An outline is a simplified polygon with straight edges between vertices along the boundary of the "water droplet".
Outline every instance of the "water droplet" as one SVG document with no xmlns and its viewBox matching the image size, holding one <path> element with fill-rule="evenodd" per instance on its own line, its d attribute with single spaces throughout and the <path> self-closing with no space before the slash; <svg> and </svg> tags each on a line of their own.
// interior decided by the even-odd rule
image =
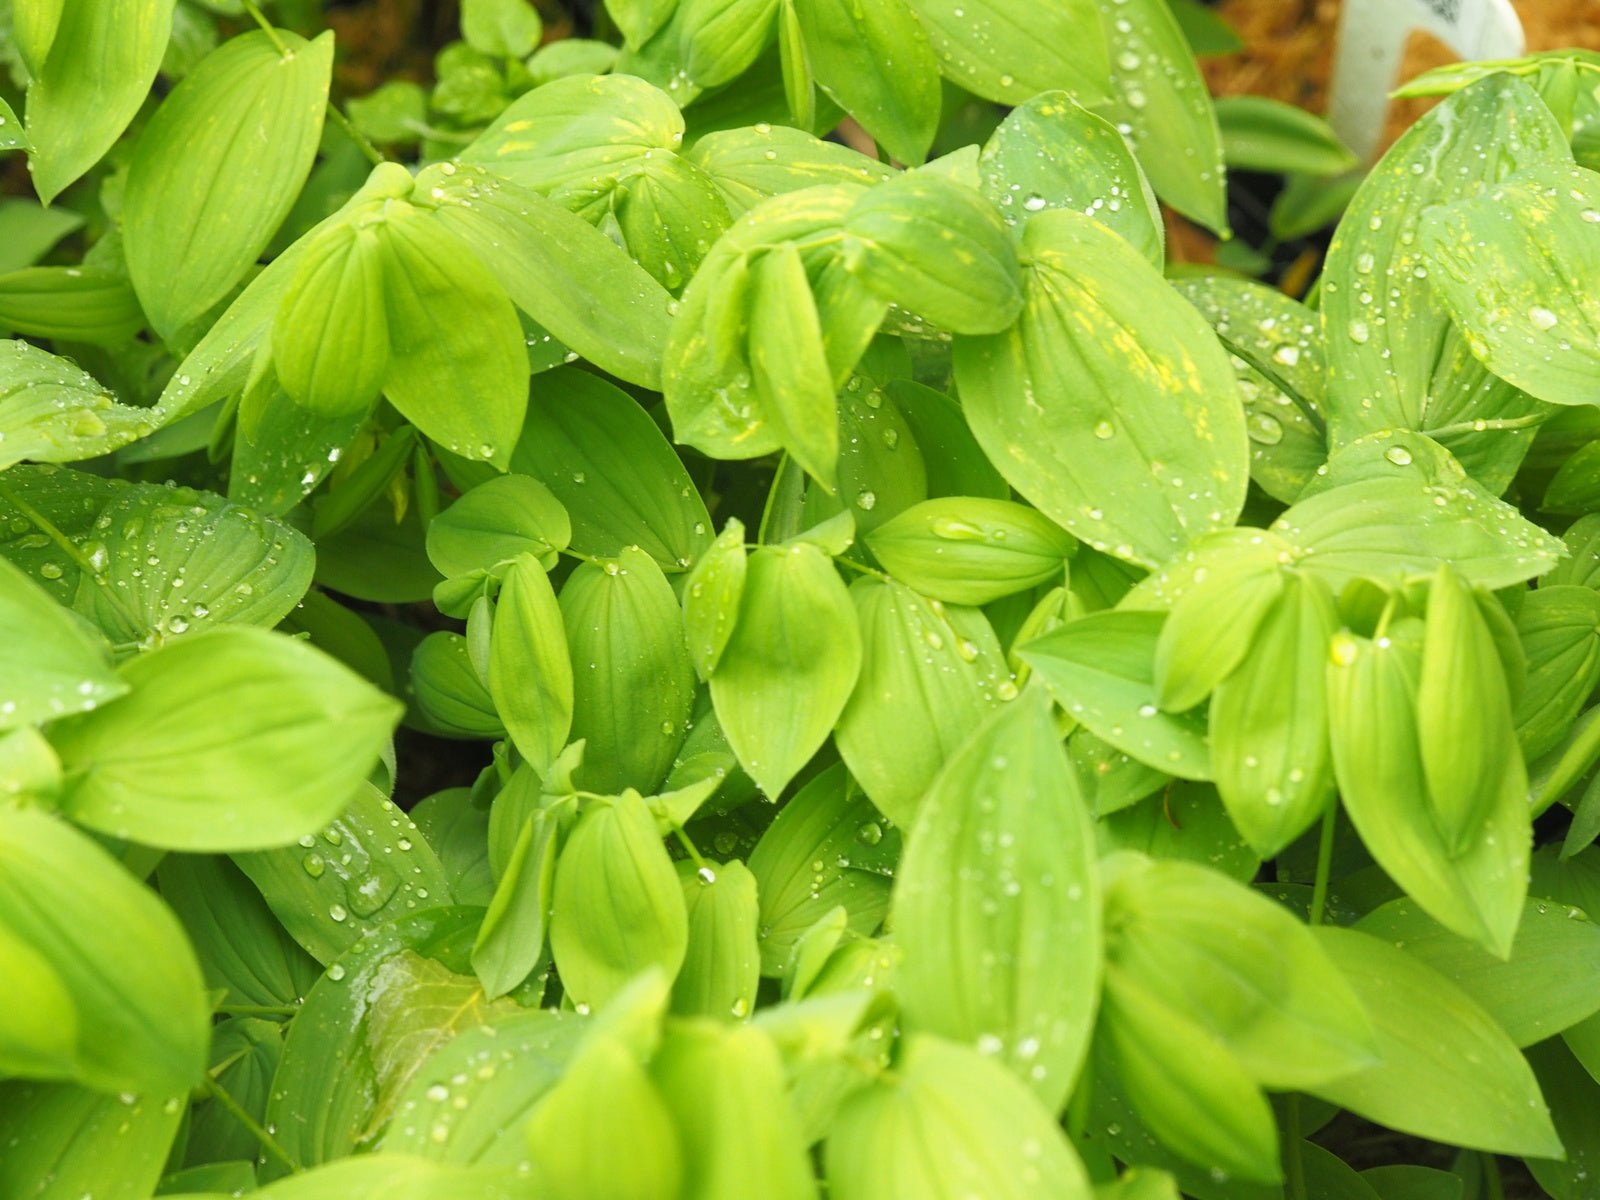
<svg viewBox="0 0 1600 1200">
<path fill-rule="evenodd" d="M 1547 330 L 1553 328 L 1558 322 L 1558 316 L 1549 309 L 1539 306 L 1533 306 L 1528 311 L 1528 319 L 1538 330 Z"/>
<path fill-rule="evenodd" d="M 1247 419 L 1247 431 L 1251 440 L 1262 445 L 1275 445 L 1282 441 L 1284 431 L 1281 422 L 1270 414 L 1257 412 L 1249 415 Z"/>
<path fill-rule="evenodd" d="M 318 878 L 322 876 L 325 870 L 325 862 L 320 854 L 309 854 L 302 860 L 302 865 L 307 875 L 313 878 Z"/>
<path fill-rule="evenodd" d="M 339 963 L 333 963 L 327 970 L 327 977 L 334 982 L 342 981 L 345 977 L 346 973 L 345 967 Z"/>
<path fill-rule="evenodd" d="M 1409 450 L 1402 446 L 1393 446 L 1385 451 L 1384 456 L 1390 463 L 1400 466 L 1406 466 L 1412 463 L 1412 456 Z"/>
<path fill-rule="evenodd" d="M 331 905 L 328 911 L 329 917 L 334 921 L 340 923 L 344 922 L 348 917 L 348 913 L 346 909 L 343 905 L 335 903 Z"/>
<path fill-rule="evenodd" d="M 1101 420 L 1095 426 L 1093 431 L 1096 438 L 1100 440 L 1108 440 L 1114 436 L 1116 432 L 1114 425 L 1108 420 Z"/>
</svg>

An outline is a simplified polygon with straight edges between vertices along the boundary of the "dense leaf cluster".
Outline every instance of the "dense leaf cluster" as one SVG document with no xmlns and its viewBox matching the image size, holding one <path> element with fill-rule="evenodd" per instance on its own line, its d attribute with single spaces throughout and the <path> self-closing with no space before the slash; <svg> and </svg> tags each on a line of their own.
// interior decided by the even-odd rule
<svg viewBox="0 0 1600 1200">
<path fill-rule="evenodd" d="M 1 204 L 0 430 L 0 1195 L 68 1200 L 252 1194 L 276 1200 L 1060 1197 L 1064 1200 L 1393 1200 L 1497 1194 L 1495 1155 L 1518 1156 L 1556 1200 L 1593 1196 L 1600 1104 L 1600 746 L 1600 299 L 1595 64 L 1581 55 L 1452 69 L 1415 86 L 1447 93 L 1356 189 L 1308 304 L 1237 276 L 1167 271 L 1158 201 L 1220 229 L 1223 160 L 1318 174 L 1350 163 L 1316 122 L 1249 103 L 1213 108 L 1167 0 L 611 0 L 598 38 L 551 41 L 524 0 L 468 0 L 430 88 L 399 81 L 330 108 L 334 37 L 222 0 L 14 0 L 0 16 L 26 122 L 0 99 L 0 148 L 25 150 L 41 205 Z M 1362 1170 L 1311 1138 L 1344 1113 L 1460 1152 Z M 457 740 L 476 782 L 426 794 L 396 774 L 395 731 Z M 49 248 L 82 225 L 81 262 Z"/>
</svg>

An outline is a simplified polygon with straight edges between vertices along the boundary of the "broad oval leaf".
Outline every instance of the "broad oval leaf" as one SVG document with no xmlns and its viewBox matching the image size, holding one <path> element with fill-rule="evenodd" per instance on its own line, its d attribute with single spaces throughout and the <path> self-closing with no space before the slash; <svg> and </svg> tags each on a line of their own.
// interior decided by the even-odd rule
<svg viewBox="0 0 1600 1200">
<path fill-rule="evenodd" d="M 682 859 L 676 864 L 684 895 L 688 918 L 688 939 L 685 959 L 673 986 L 672 1007 L 676 1013 L 721 1018 L 744 1018 L 754 1011 L 761 962 L 758 942 L 759 904 L 756 878 L 744 864 L 736 860 L 696 869 L 693 863 Z"/>
<path fill-rule="evenodd" d="M 908 1026 L 967 1043 L 1005 1063 L 1053 1113 L 1065 1105 L 1087 1048 L 1098 992 L 1101 951 L 1100 900 L 1088 814 L 1044 699 L 1036 694 L 1017 701 L 985 721 L 944 766 L 921 803 L 897 874 L 893 928 L 904 953 L 899 975 Z"/>
<path fill-rule="evenodd" d="M 380 227 L 383 296 L 391 348 L 383 383 L 384 395 L 421 430 L 456 454 L 506 467 L 526 409 L 528 368 L 520 324 L 505 289 L 467 244 L 427 215 L 397 208 Z"/>
<path fill-rule="evenodd" d="M 993 334 L 1007 329 L 1023 306 L 1021 270 L 997 208 L 973 188 L 936 175 L 914 172 L 875 186 L 856 201 L 844 220 L 846 265 L 883 299 L 950 331 L 965 334 Z"/>
<path fill-rule="evenodd" d="M 737 624 L 710 679 L 711 694 L 721 724 L 739 761 L 768 795 L 776 797 L 825 741 L 854 689 L 862 662 L 862 647 L 850 598 L 831 561 L 815 546 L 799 542 L 781 547 L 763 547 L 750 556 Z"/>
<path fill-rule="evenodd" d="M 868 534 L 867 543 L 884 567 L 899 579 L 930 598 L 958 604 L 980 605 L 1058 578 L 1077 546 L 1076 541 L 1034 510 L 1009 501 L 970 497 L 943 497 L 913 505 Z"/>
<path fill-rule="evenodd" d="M 12 1080 L 0 1085 L 0 1140 L 8 1149 L 0 1159 L 0 1186 L 6 1194 L 36 1200 L 79 1200 L 86 1194 L 101 1200 L 144 1200 L 156 1188 L 185 1112 L 180 1093 L 98 1091 L 75 1085 Z M 83 1153 L 82 1146 L 93 1146 L 93 1153 Z"/>
<path fill-rule="evenodd" d="M 1166 614 L 1132 611 L 1112 611 L 1086 615 L 1028 643 L 1019 651 L 1071 716 L 1127 755 L 1169 774 L 1200 781 L 1212 777 L 1203 713 L 1171 713 L 1161 711 L 1155 686 L 1155 652 Z"/>
<path fill-rule="evenodd" d="M 209 1017 L 200 970 L 179 923 L 162 901 L 94 842 L 61 820 L 34 810 L 0 807 L 0 915 L 7 938 L 49 963 L 77 1021 L 70 1062 L 57 1061 L 41 1074 L 74 1080 L 111 1092 L 181 1092 L 194 1084 L 204 1069 Z M 13 1044 L 30 1018 L 26 1004 L 0 1018 L 5 1071 L 31 1072 L 48 1064 L 30 1060 L 32 1047 Z"/>
<path fill-rule="evenodd" d="M 573 671 L 571 739 L 586 741 L 585 763 L 575 775 L 582 787 L 604 794 L 616 794 L 629 786 L 650 794 L 665 779 L 684 737 L 693 706 L 695 681 L 680 608 L 669 583 L 653 559 L 634 546 L 603 564 L 581 563 L 561 589 L 559 605 Z"/>
<path fill-rule="evenodd" d="M 572 534 L 568 511 L 540 481 L 526 475 L 512 474 L 488 479 L 467 492 L 427 524 L 427 553 L 436 568 L 448 578 L 489 571 L 524 553 L 542 560 L 567 547 Z"/>
<path fill-rule="evenodd" d="M 912 0 L 912 7 L 922 22 L 943 74 L 968 91 L 998 103 L 1018 105 L 1041 92 L 1063 88 L 1084 104 L 1104 100 L 1109 66 L 1103 38 L 1088 35 L 1094 30 L 1098 15 L 1091 0 L 1063 0 L 1042 6 L 1023 0 Z"/>
<path fill-rule="evenodd" d="M 1379 939 L 1351 930 L 1318 926 L 1311 932 L 1366 1007 L 1377 1039 L 1378 1063 L 1350 1075 L 1309 1089 L 1314 1094 L 1393 1129 L 1452 1144 L 1501 1153 L 1557 1158 L 1564 1154 L 1530 1068 L 1511 1040 L 1470 997 L 1432 967 Z"/>
<path fill-rule="evenodd" d="M 488 684 L 495 706 L 516 747 L 538 771 L 547 770 L 568 740 L 574 713 L 574 676 L 558 600 L 543 568 L 530 556 L 521 556 L 513 562 L 504 579 L 490 641 Z"/>
<path fill-rule="evenodd" d="M 43 723 L 67 715 L 86 711 L 126 693 L 129 685 L 110 669 L 108 648 L 18 568 L 0 558 L 0 626 L 9 632 L 0 649 L 0 730 Z"/>
<path fill-rule="evenodd" d="M 941 767 L 1006 695 L 1016 695 L 992 630 L 981 613 L 950 613 L 901 583 L 866 578 L 851 586 L 864 651 L 859 680 L 837 722 L 836 737 L 840 755 L 877 807 L 894 821 L 908 825 Z"/>
<path fill-rule="evenodd" d="M 58 601 L 91 619 L 116 643 L 149 646 L 223 624 L 273 626 L 289 613 L 309 586 L 314 554 L 310 541 L 290 526 L 234 505 L 209 492 L 110 479 L 49 466 L 17 466 L 6 472 L 0 498 L 0 529 L 10 528 L 11 536 L 0 535 L 0 552 L 46 588 Z M 13 503 L 12 495 L 43 516 L 78 547 L 70 558 Z"/>
<path fill-rule="evenodd" d="M 220 301 L 258 257 L 296 199 L 312 167 L 323 124 L 335 41 L 328 33 L 310 42 L 289 31 L 253 31 L 232 39 L 202 60 L 167 97 L 142 134 L 129 167 L 122 217 L 130 277 L 156 330 L 167 338 Z"/>
<path fill-rule="evenodd" d="M 1092 1191 L 1077 1155 L 1048 1110 L 1003 1067 L 975 1051 L 924 1033 L 910 1037 L 892 1075 L 886 1074 L 846 1100 L 830 1130 L 824 1154 L 830 1195 L 840 1200 L 956 1200 L 975 1194 L 999 1200 L 1049 1196 L 1065 1200 L 1088 1200 Z M 968 1101 L 982 1095 L 984 1103 L 973 1108 Z"/>
<path fill-rule="evenodd" d="M 592 800 L 569 837 L 556 868 L 550 929 L 551 948 L 565 987 L 574 1002 L 594 1007 L 605 1003 L 636 975 L 655 966 L 674 976 L 685 959 L 689 923 L 683 891 L 648 808 L 636 792 L 621 797 Z"/>
<path fill-rule="evenodd" d="M 273 914 L 294 940 L 320 963 L 330 966 L 345 950 L 386 925 L 414 912 L 451 904 L 449 876 L 415 824 L 376 788 L 364 784 L 348 799 L 341 814 L 315 835 L 300 837 L 292 846 L 234 854 L 233 859 L 259 890 Z"/>
<path fill-rule="evenodd" d="M 982 149 L 979 162 L 983 191 L 1000 209 L 1007 224 L 1019 228 L 1037 213 L 1063 207 L 1085 212 L 1114 229 L 1157 267 L 1164 259 L 1164 229 L 1153 193 L 1125 137 L 1108 121 L 1079 106 L 1063 91 L 1045 91 L 1012 110 Z M 1062 5 L 1028 14 L 1029 44 L 1037 46 L 1036 20 L 1053 18 Z"/>
<path fill-rule="evenodd" d="M 294 401 L 324 420 L 366 412 L 382 387 L 390 358 L 391 332 L 385 306 L 384 256 L 379 236 L 373 229 L 340 222 L 309 236 L 276 313 L 272 328 L 273 366 L 278 380 Z"/>
<path fill-rule="evenodd" d="M 20 340 L 0 341 L 0 470 L 28 460 L 38 463 L 68 462 L 98 457 L 152 433 L 161 420 L 156 412 L 118 403 L 97 380 L 67 360 Z"/>
<path fill-rule="evenodd" d="M 1087 217 L 1063 210 L 1043 214 L 1028 223 L 1023 235 L 1026 304 L 1011 330 L 991 337 L 956 339 L 955 371 L 973 433 L 1002 474 L 1048 517 L 1096 548 L 1151 567 L 1166 561 L 1202 532 L 1230 525 L 1240 510 L 1248 482 L 1248 454 L 1243 411 L 1228 361 L 1200 316 L 1163 285 L 1155 269 L 1115 233 Z"/>
<path fill-rule="evenodd" d="M 572 519 L 571 548 L 594 557 L 614 557 L 629 545 L 646 551 L 666 573 L 685 570 L 710 545 L 710 516 L 681 461 L 648 413 L 630 396 L 598 376 L 572 367 L 541 374 L 534 386 L 523 431 L 512 454 L 511 469 L 539 479 L 566 508 Z"/>
<path fill-rule="evenodd" d="M 1445 280 L 1451 272 L 1433 263 L 1420 234 L 1429 208 L 1479 194 L 1515 171 L 1541 163 L 1568 159 L 1568 144 L 1560 124 L 1527 84 L 1509 75 L 1497 73 L 1452 96 L 1418 122 L 1384 156 L 1353 199 L 1329 249 L 1322 307 L 1329 368 L 1328 428 L 1334 447 L 1381 429 L 1454 429 L 1444 442 L 1495 493 L 1504 489 L 1530 435 L 1501 431 L 1486 436 L 1473 430 L 1474 420 L 1520 419 L 1539 412 L 1541 407 L 1513 387 L 1494 378 L 1473 358 L 1467 338 L 1454 326 L 1439 294 L 1435 271 Z M 1494 268 L 1485 263 L 1473 286 L 1491 287 Z"/>
<path fill-rule="evenodd" d="M 131 691 L 118 704 L 56 724 L 50 735 L 72 778 L 61 805 L 76 821 L 103 832 L 165 848 L 219 851 L 249 850 L 279 845 L 315 831 L 333 818 L 378 761 L 399 718 L 401 707 L 334 659 L 296 639 L 240 625 L 185 639 L 133 659 L 118 672 Z M 216 708 L 218 695 L 229 698 L 226 711 Z"/>
<path fill-rule="evenodd" d="M 48 36 L 26 42 L 30 59 L 25 116 L 33 183 L 42 200 L 49 203 L 104 155 L 141 108 L 160 65 L 172 30 L 175 0 L 83 0 L 72 3 L 44 3 L 41 9 L 57 18 L 48 22 Z"/>
</svg>

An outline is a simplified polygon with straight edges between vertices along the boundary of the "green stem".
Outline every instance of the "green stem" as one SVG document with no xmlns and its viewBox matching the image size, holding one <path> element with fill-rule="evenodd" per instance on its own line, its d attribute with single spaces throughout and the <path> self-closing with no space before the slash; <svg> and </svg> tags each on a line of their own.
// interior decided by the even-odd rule
<svg viewBox="0 0 1600 1200">
<path fill-rule="evenodd" d="M 675 838 L 681 844 L 703 878 L 715 879 L 715 873 L 698 851 L 695 845 L 681 826 L 674 825 L 672 831 Z"/>
<path fill-rule="evenodd" d="M 4 483 L 0 481 L 0 499 L 14 507 L 31 523 L 49 538 L 77 567 L 88 575 L 107 597 L 112 606 L 134 631 L 144 628 L 144 620 L 130 608 L 124 599 L 101 573 L 91 559 L 52 522 Z"/>
<path fill-rule="evenodd" d="M 363 135 L 358 131 L 339 107 L 330 101 L 327 105 L 327 113 L 341 129 L 355 144 L 374 167 L 387 161 L 384 155 Z"/>
<path fill-rule="evenodd" d="M 1505 1193 L 1496 1155 L 1485 1151 L 1481 1153 L 1481 1162 L 1486 1200 L 1505 1200 Z"/>
<path fill-rule="evenodd" d="M 1336 801 L 1330 799 L 1325 810 L 1320 833 L 1316 871 L 1308 919 L 1313 926 L 1323 923 L 1331 868 L 1338 805 Z"/>
<path fill-rule="evenodd" d="M 1286 1167 L 1288 1200 L 1307 1200 L 1308 1195 L 1302 1146 L 1303 1132 L 1299 1094 L 1292 1094 L 1287 1097 L 1286 1112 L 1286 1138 L 1287 1144 Z"/>
<path fill-rule="evenodd" d="M 873 577 L 885 582 L 890 582 L 891 577 L 885 573 L 869 566 L 842 557 L 834 558 L 836 564 L 865 575 Z"/>
<path fill-rule="evenodd" d="M 326 103 L 327 114 L 357 146 L 372 165 L 377 166 L 386 161 L 383 155 L 362 135 L 357 131 L 343 112 L 331 100 Z M 250 0 L 242 0 L 242 5 L 246 12 L 265 34 L 282 57 L 291 59 L 292 53 L 260 9 Z"/>
<path fill-rule="evenodd" d="M 244 1128 L 259 1142 L 263 1149 L 283 1164 L 292 1172 L 298 1173 L 301 1168 L 274 1137 L 224 1089 L 208 1074 L 202 1077 L 201 1089 L 225 1109 Z"/>
<path fill-rule="evenodd" d="M 1442 437 L 1478 432 L 1514 430 L 1537 426 L 1545 422 L 1550 414 L 1541 412 L 1517 418 L 1486 419 L 1478 421 L 1463 422 L 1425 430 L 1427 436 L 1436 440 Z"/>
<path fill-rule="evenodd" d="M 249 0 L 242 0 L 242 5 L 246 12 L 266 35 L 274 47 L 282 57 L 287 58 L 292 57 L 291 52 L 279 36 L 278 32 L 271 24 L 257 6 Z"/>
</svg>

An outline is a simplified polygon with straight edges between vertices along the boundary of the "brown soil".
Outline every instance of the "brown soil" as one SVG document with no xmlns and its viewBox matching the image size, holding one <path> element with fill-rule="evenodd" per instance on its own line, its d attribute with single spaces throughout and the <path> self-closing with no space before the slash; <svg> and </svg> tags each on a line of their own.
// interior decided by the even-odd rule
<svg viewBox="0 0 1600 1200">
<path fill-rule="evenodd" d="M 1254 94 L 1268 96 L 1320 113 L 1323 109 L 1340 0 L 1220 0 L 1218 13 L 1238 32 L 1246 47 L 1240 53 L 1204 60 L 1201 67 L 1215 95 Z M 1512 0 L 1524 24 L 1529 52 L 1576 47 L 1600 51 L 1600 5 L 1591 0 Z M 1404 80 L 1456 59 L 1453 53 L 1429 34 L 1413 33 L 1399 79 Z M 1384 140 L 1386 147 L 1435 101 L 1421 98 L 1392 102 Z"/>
</svg>

